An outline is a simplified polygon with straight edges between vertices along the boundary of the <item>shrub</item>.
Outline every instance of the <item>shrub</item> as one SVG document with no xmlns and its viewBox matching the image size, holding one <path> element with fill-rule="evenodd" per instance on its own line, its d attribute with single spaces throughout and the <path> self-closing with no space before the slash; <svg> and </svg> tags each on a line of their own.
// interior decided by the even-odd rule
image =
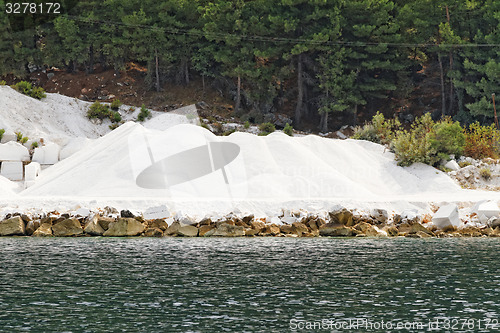
<svg viewBox="0 0 500 333">
<path fill-rule="evenodd" d="M 293 127 L 289 124 L 287 123 L 284 128 L 283 131 L 286 134 L 290 136 L 293 136 Z"/>
<path fill-rule="evenodd" d="M 465 155 L 476 159 L 480 159 L 488 157 L 498 159 L 500 155 L 500 134 L 493 124 L 489 126 L 481 126 L 477 121 L 476 123 L 471 124 L 465 133 Z"/>
<path fill-rule="evenodd" d="M 491 179 L 491 170 L 488 168 L 481 168 L 479 172 L 481 177 L 485 180 L 487 180 Z"/>
<path fill-rule="evenodd" d="M 19 142 L 22 140 L 23 136 L 24 135 L 20 132 L 15 132 L 16 136 L 16 141 Z"/>
<path fill-rule="evenodd" d="M 471 165 L 471 163 L 467 161 L 462 161 L 458 163 L 461 169 L 462 168 L 463 168 L 467 166 Z"/>
<path fill-rule="evenodd" d="M 24 81 L 20 81 L 13 86 L 12 87 L 19 92 L 26 95 L 36 99 L 41 99 L 46 97 L 46 95 L 44 89 L 40 87 L 37 87 L 33 88 L 32 84 L 28 82 Z"/>
<path fill-rule="evenodd" d="M 259 125 L 259 128 L 261 132 L 259 135 L 263 135 L 264 136 L 269 134 L 275 131 L 276 130 L 274 124 L 267 122 L 268 123 L 263 123 Z"/>
<path fill-rule="evenodd" d="M 250 123 L 247 119 L 247 121 L 245 121 L 244 126 L 245 129 L 249 129 L 250 125 Z"/>
<path fill-rule="evenodd" d="M 122 118 L 119 112 L 115 111 L 116 112 L 111 112 L 110 117 L 111 121 L 115 123 L 121 122 Z"/>
<path fill-rule="evenodd" d="M 433 142 L 435 142 L 434 123 L 429 112 L 423 116 L 416 119 L 412 125 L 410 130 L 398 130 L 391 144 L 391 146 L 396 156 L 396 160 L 400 166 L 410 166 L 411 164 L 419 162 L 431 165 L 435 164 L 440 160 L 437 156 L 437 151 Z"/>
<path fill-rule="evenodd" d="M 24 144 L 28 141 L 28 137 L 21 137 L 23 138 L 19 141 L 23 144 Z"/>
<path fill-rule="evenodd" d="M 146 108 L 144 104 L 141 106 L 141 110 L 139 114 L 138 115 L 137 120 L 141 122 L 142 122 L 147 119 L 150 115 L 150 111 Z"/>
<path fill-rule="evenodd" d="M 111 102 L 110 107 L 111 109 L 116 111 L 117 110 L 119 109 L 122 104 L 119 99 L 116 99 Z"/>
<path fill-rule="evenodd" d="M 6 81 L 4 80 L 0 80 L 0 85 L 6 85 Z"/>
<path fill-rule="evenodd" d="M 38 142 L 34 141 L 36 142 L 32 142 L 31 147 L 33 149 L 38 147 L 39 146 Z"/>
<path fill-rule="evenodd" d="M 233 133 L 236 132 L 236 129 L 229 129 L 231 130 L 227 130 L 221 134 L 224 136 L 228 136 Z"/>
<path fill-rule="evenodd" d="M 397 130 L 401 125 L 397 118 L 393 119 L 386 120 L 383 114 L 378 111 L 375 116 L 373 116 L 371 123 L 366 124 L 362 127 L 357 127 L 352 137 L 354 139 L 371 141 L 376 143 L 385 144 L 389 144 L 393 140 Z"/>
<path fill-rule="evenodd" d="M 96 101 L 90 106 L 88 111 L 87 112 L 87 117 L 90 119 L 94 118 L 103 119 L 110 117 L 110 111 L 107 105 L 102 104 Z"/>
<path fill-rule="evenodd" d="M 5 132 L 5 129 L 0 129 L 0 140 L 1 140 Z"/>
<path fill-rule="evenodd" d="M 437 151 L 438 156 L 440 159 L 449 160 L 450 156 L 448 155 L 454 155 L 457 157 L 463 155 L 465 146 L 465 135 L 463 130 L 459 123 L 460 122 L 453 122 L 451 118 L 447 117 L 434 125 L 435 137 L 432 143 L 433 148 Z"/>
<path fill-rule="evenodd" d="M 121 125 L 117 123 L 114 123 L 108 126 L 110 130 L 113 130 L 119 127 Z"/>
</svg>

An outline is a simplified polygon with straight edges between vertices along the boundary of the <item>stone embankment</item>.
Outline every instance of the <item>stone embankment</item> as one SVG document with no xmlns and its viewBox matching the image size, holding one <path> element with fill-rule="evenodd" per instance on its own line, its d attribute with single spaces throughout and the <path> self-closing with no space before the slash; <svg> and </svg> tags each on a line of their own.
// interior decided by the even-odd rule
<svg viewBox="0 0 500 333">
<path fill-rule="evenodd" d="M 102 213 L 86 216 L 52 213 L 41 216 L 30 216 L 18 213 L 7 215 L 0 223 L 0 236 L 68 237 L 102 236 L 107 237 L 132 237 L 136 236 L 151 237 L 253 237 L 260 236 L 293 237 L 391 237 L 402 236 L 416 238 L 439 237 L 500 237 L 500 217 L 490 217 L 485 225 L 474 224 L 457 226 L 458 214 L 455 206 L 449 206 L 436 213 L 434 218 L 406 212 L 389 216 L 388 212 L 382 209 L 374 209 L 369 214 L 357 215 L 345 208 L 340 208 L 330 212 L 322 217 L 312 214 L 305 216 L 290 216 L 279 219 L 256 218 L 252 215 L 238 217 L 232 213 L 215 221 L 210 218 L 206 218 L 196 221 L 187 217 L 163 219 L 145 219 L 141 216 L 136 216 L 127 210 L 108 215 Z"/>
</svg>

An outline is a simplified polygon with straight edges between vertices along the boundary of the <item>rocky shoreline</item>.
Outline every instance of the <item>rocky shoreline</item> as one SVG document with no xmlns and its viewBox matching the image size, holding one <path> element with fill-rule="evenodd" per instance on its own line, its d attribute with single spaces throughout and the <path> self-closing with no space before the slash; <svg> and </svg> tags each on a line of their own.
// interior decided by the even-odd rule
<svg viewBox="0 0 500 333">
<path fill-rule="evenodd" d="M 340 208 L 322 216 L 311 214 L 304 216 L 290 214 L 278 220 L 254 217 L 254 215 L 239 216 L 231 214 L 215 219 L 206 217 L 198 221 L 185 217 L 146 219 L 141 216 L 136 216 L 128 210 L 117 211 L 108 207 L 104 211 L 86 216 L 75 214 L 54 212 L 37 216 L 30 216 L 20 213 L 8 214 L 0 223 L 0 236 L 66 237 L 81 237 L 92 236 L 115 237 L 257 237 L 399 237 L 425 238 L 432 237 L 500 237 L 500 218 L 490 219 L 486 225 L 466 225 L 460 228 L 450 225 L 440 228 L 436 227 L 428 216 L 403 213 L 390 216 L 384 209 L 373 209 L 371 214 L 357 215 L 345 208 Z"/>
</svg>

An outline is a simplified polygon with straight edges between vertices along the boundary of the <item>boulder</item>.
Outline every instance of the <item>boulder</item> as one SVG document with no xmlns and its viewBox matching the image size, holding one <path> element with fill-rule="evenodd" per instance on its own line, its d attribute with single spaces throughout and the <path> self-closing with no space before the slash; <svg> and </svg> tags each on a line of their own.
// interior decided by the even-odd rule
<svg viewBox="0 0 500 333">
<path fill-rule="evenodd" d="M 444 164 L 444 167 L 453 170 L 451 171 L 455 171 L 460 170 L 460 166 L 458 164 L 455 160 L 451 160 Z"/>
<path fill-rule="evenodd" d="M 149 228 L 144 232 L 144 236 L 147 237 L 161 237 L 163 236 L 163 232 L 161 229 L 157 228 Z"/>
<path fill-rule="evenodd" d="M 209 231 L 216 228 L 215 227 L 214 225 L 201 225 L 199 228 L 199 236 L 203 236 Z"/>
<path fill-rule="evenodd" d="M 451 226 L 458 227 L 461 223 L 459 218 L 458 209 L 457 205 L 453 204 L 449 204 L 439 208 L 432 218 L 432 221 L 435 226 L 441 229 Z"/>
<path fill-rule="evenodd" d="M 1 144 L 4 144 L 10 142 L 16 142 L 17 140 L 17 136 L 14 132 L 10 130 L 6 130 L 2 137 L 0 141 Z"/>
<path fill-rule="evenodd" d="M 165 237 L 166 236 L 170 236 L 177 235 L 178 231 L 181 226 L 181 225 L 178 221 L 174 221 L 164 232 Z"/>
<path fill-rule="evenodd" d="M 26 161 L 30 161 L 30 157 L 29 150 L 21 144 L 17 142 L 11 141 L 11 142 L 0 144 L 0 161 L 15 161 L 19 162 Z"/>
<path fill-rule="evenodd" d="M 291 234 L 295 232 L 296 230 L 292 225 L 286 224 L 284 224 L 280 226 L 280 229 L 281 233 L 286 234 Z"/>
<path fill-rule="evenodd" d="M 25 224 L 21 217 L 20 216 L 16 216 L 11 218 L 3 220 L 0 224 L 0 236 L 22 235 L 26 234 L 25 233 Z"/>
<path fill-rule="evenodd" d="M 49 143 L 46 145 L 41 147 L 35 148 L 33 156 L 32 161 L 40 163 L 42 165 L 51 165 L 56 164 L 59 160 L 60 146 L 54 143 Z"/>
<path fill-rule="evenodd" d="M 198 229 L 197 227 L 188 225 L 189 226 L 181 226 L 178 230 L 177 234 L 179 235 L 177 236 L 190 237 L 196 237 L 198 234 Z"/>
<path fill-rule="evenodd" d="M 38 237 L 43 237 L 52 236 L 52 224 L 50 223 L 42 223 L 38 229 L 33 233 L 33 236 Z"/>
<path fill-rule="evenodd" d="M 251 222 L 250 221 L 250 226 L 254 229 L 258 230 L 260 233 L 260 229 L 261 230 L 265 228 L 265 224 L 264 223 L 260 221 L 255 221 L 255 220 Z"/>
<path fill-rule="evenodd" d="M 162 205 L 158 206 L 150 207 L 143 212 L 143 217 L 146 219 L 164 219 L 169 217 L 170 213 L 166 205 Z"/>
<path fill-rule="evenodd" d="M 109 228 L 104 232 L 103 236 L 111 236 L 115 237 L 128 236 L 136 236 L 140 234 L 145 230 L 145 226 L 134 218 L 120 218 L 115 222 L 109 223 Z"/>
<path fill-rule="evenodd" d="M 491 217 L 488 221 L 488 226 L 494 229 L 500 226 L 500 217 Z"/>
<path fill-rule="evenodd" d="M 1 162 L 0 173 L 0 175 L 10 180 L 15 181 L 19 181 L 23 179 L 23 163 L 20 161 L 3 161 L 5 162 Z"/>
<path fill-rule="evenodd" d="M 33 220 L 28 222 L 27 221 L 25 231 L 26 235 L 30 236 L 38 229 L 40 225 L 40 221 L 38 220 Z"/>
<path fill-rule="evenodd" d="M 260 230 L 259 234 L 263 236 L 275 236 L 279 234 L 280 234 L 280 227 L 276 225 L 272 224 L 273 225 L 268 225 L 263 229 Z"/>
<path fill-rule="evenodd" d="M 99 217 L 100 216 L 96 215 L 85 225 L 84 232 L 91 235 L 97 236 L 101 236 L 104 234 L 105 230 L 99 223 Z"/>
<path fill-rule="evenodd" d="M 255 229 L 251 228 L 245 230 L 245 236 L 249 236 L 249 237 L 258 235 L 259 231 Z"/>
<path fill-rule="evenodd" d="M 399 233 L 404 234 L 415 234 L 419 232 L 423 232 L 429 234 L 430 236 L 434 236 L 434 233 L 419 223 L 404 223 L 400 225 L 399 224 L 398 229 Z"/>
<path fill-rule="evenodd" d="M 165 231 L 168 227 L 168 223 L 162 219 L 156 219 L 152 221 L 150 221 L 148 226 L 151 228 L 157 228 L 163 231 Z"/>
<path fill-rule="evenodd" d="M 347 237 L 356 235 L 355 234 L 355 232 L 350 228 L 342 224 L 336 223 L 328 223 L 322 226 L 321 226 L 319 230 L 319 234 L 322 236 L 347 236 Z"/>
<path fill-rule="evenodd" d="M 245 236 L 245 230 L 244 228 L 240 226 L 232 225 L 225 223 L 220 223 L 216 228 L 209 231 L 204 234 L 205 237 L 208 236 L 234 237 Z"/>
<path fill-rule="evenodd" d="M 399 232 L 399 230 L 394 226 L 392 225 L 387 227 L 386 226 L 385 230 L 388 236 L 393 237 L 398 236 Z"/>
<path fill-rule="evenodd" d="M 24 169 L 25 177 L 25 181 L 35 181 L 41 172 L 41 167 L 39 163 L 35 162 L 32 162 L 27 165 L 26 165 Z"/>
<path fill-rule="evenodd" d="M 78 220 L 74 218 L 69 218 L 71 219 L 66 219 L 63 221 L 53 225 L 52 228 L 52 232 L 54 236 L 65 237 L 74 236 L 83 234 L 83 230 Z"/>
<path fill-rule="evenodd" d="M 387 210 L 383 209 L 372 209 L 371 213 L 371 217 L 381 224 L 383 224 L 387 223 L 389 216 Z"/>
<path fill-rule="evenodd" d="M 304 233 L 308 233 L 309 231 L 308 227 L 304 224 L 300 222 L 295 222 L 291 224 L 296 231 L 295 233 L 299 235 L 299 236 Z"/>
<path fill-rule="evenodd" d="M 353 224 L 353 216 L 352 212 L 342 207 L 338 207 L 333 211 L 329 212 L 330 222 L 331 223 L 342 224 L 348 226 L 352 226 Z"/>
<path fill-rule="evenodd" d="M 500 209 L 496 201 L 487 201 L 479 204 L 477 208 L 477 214 L 480 219 L 483 215 L 487 220 L 492 217 L 498 217 L 500 213 Z"/>
</svg>

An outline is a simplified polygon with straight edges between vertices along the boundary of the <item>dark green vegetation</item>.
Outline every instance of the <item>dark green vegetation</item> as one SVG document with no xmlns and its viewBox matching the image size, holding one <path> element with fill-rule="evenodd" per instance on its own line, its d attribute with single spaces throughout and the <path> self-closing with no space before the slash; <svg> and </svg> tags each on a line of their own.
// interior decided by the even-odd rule
<svg viewBox="0 0 500 333">
<path fill-rule="evenodd" d="M 458 158 L 463 155 L 475 158 L 500 158 L 500 133 L 493 125 L 483 126 L 476 122 L 463 129 L 458 121 L 454 121 L 449 117 L 445 117 L 435 123 L 429 113 L 417 118 L 412 124 L 410 128 L 406 128 L 396 119 L 387 119 L 381 114 L 377 112 L 370 123 L 356 129 L 353 138 L 370 141 L 386 145 L 394 152 L 399 165 L 406 166 L 419 162 L 437 166 L 440 162 L 449 160 L 451 154 Z"/>
<path fill-rule="evenodd" d="M 41 99 L 46 97 L 46 95 L 44 89 L 40 87 L 33 87 L 31 83 L 25 81 L 21 81 L 12 86 L 12 87 L 19 92 L 26 95 L 36 99 Z"/>
<path fill-rule="evenodd" d="M 108 105 L 105 105 L 98 102 L 94 102 L 89 108 L 87 112 L 87 117 L 90 119 L 95 118 L 103 120 L 103 119 L 108 118 L 113 122 L 116 123 L 120 122 L 122 120 L 121 116 L 119 112 L 110 110 Z"/>
<path fill-rule="evenodd" d="M 136 62 L 147 68 L 146 84 L 153 90 L 159 90 L 167 81 L 186 86 L 195 77 L 233 99 L 235 113 L 255 112 L 263 115 L 289 105 L 287 112 L 293 116 L 294 128 L 300 128 L 305 120 L 319 123 L 321 131 L 328 131 L 329 115 L 342 115 L 345 122 L 355 123 L 357 114 L 373 115 L 383 105 L 385 110 L 406 110 L 410 94 L 414 104 L 425 110 L 421 97 L 434 93 L 439 110 L 434 110 L 434 118 L 450 114 L 462 123 L 491 122 L 493 116 L 492 95 L 500 84 L 500 2 L 492 0 L 333 0 L 311 1 L 307 0 L 193 1 L 176 0 L 156 1 L 148 0 L 62 1 L 62 15 L 7 15 L 4 10 L 5 0 L 0 1 L 0 75 L 12 74 L 23 78 L 29 71 L 54 66 L 71 71 L 83 70 L 91 74 L 97 66 L 115 69 L 118 76 L 128 62 Z M 425 91 L 421 90 L 423 68 L 435 73 L 436 85 Z M 410 104 L 409 113 L 416 113 Z"/>
</svg>

